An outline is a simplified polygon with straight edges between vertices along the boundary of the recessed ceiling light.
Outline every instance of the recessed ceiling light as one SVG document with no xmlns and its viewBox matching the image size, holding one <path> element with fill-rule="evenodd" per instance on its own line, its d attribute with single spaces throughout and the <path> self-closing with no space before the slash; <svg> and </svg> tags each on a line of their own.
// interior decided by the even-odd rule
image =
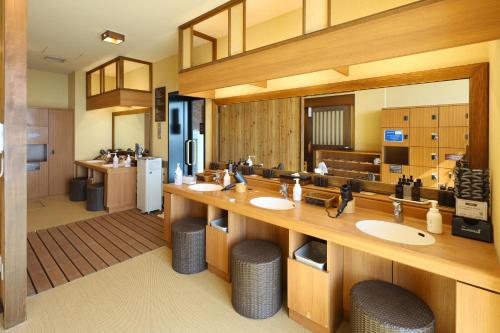
<svg viewBox="0 0 500 333">
<path fill-rule="evenodd" d="M 107 30 L 101 34 L 101 39 L 102 41 L 114 44 L 120 44 L 124 42 L 125 40 L 125 35 L 115 32 Z"/>
<path fill-rule="evenodd" d="M 67 60 L 66 59 L 61 57 L 51 56 L 46 56 L 45 55 L 44 60 L 55 61 L 53 62 L 63 63 Z"/>
</svg>

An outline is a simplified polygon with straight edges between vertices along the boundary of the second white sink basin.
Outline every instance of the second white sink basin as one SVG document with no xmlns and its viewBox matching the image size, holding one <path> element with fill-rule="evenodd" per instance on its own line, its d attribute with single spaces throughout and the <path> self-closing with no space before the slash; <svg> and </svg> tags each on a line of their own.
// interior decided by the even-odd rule
<svg viewBox="0 0 500 333">
<path fill-rule="evenodd" d="M 201 184 L 196 184 L 189 186 L 189 189 L 196 191 L 205 192 L 219 191 L 223 189 L 223 187 L 219 185 L 215 184 L 203 183 L 199 183 Z"/>
<path fill-rule="evenodd" d="M 363 232 L 372 236 L 382 239 L 408 245 L 431 245 L 435 243 L 435 238 L 428 233 L 415 228 L 396 223 L 374 220 L 363 220 L 356 223 L 356 227 Z"/>
<path fill-rule="evenodd" d="M 258 207 L 273 210 L 289 210 L 295 208 L 295 204 L 291 201 L 279 198 L 271 197 L 259 197 L 250 200 L 250 204 L 251 204 Z"/>
</svg>

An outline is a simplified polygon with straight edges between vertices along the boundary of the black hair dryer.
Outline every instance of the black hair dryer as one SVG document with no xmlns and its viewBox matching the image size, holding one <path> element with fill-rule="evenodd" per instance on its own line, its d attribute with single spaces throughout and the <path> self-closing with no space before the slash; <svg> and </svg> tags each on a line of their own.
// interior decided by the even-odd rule
<svg viewBox="0 0 500 333">
<path fill-rule="evenodd" d="M 347 206 L 349 202 L 353 200 L 353 197 L 351 187 L 349 184 L 345 184 L 347 185 L 343 185 L 340 189 L 341 202 L 339 205 L 337 212 L 336 218 L 339 217 Z"/>
</svg>

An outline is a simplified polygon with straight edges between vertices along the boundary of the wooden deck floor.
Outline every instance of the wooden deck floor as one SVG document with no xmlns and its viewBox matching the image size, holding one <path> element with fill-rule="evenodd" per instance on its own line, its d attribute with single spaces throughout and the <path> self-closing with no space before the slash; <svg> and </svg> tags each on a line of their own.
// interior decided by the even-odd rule
<svg viewBox="0 0 500 333">
<path fill-rule="evenodd" d="M 163 221 L 156 216 L 140 214 L 139 210 L 134 209 L 128 211 L 106 215 L 74 223 L 28 233 L 28 296 L 33 295 L 100 270 L 165 245 L 163 238 Z"/>
</svg>

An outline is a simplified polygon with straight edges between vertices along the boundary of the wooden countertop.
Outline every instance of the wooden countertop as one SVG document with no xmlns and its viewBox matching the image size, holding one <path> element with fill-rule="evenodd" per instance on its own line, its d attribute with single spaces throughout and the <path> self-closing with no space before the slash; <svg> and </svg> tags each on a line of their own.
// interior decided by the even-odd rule
<svg viewBox="0 0 500 333">
<path fill-rule="evenodd" d="M 344 214 L 338 219 L 330 219 L 323 208 L 307 204 L 303 201 L 297 204 L 295 209 L 287 211 L 278 211 L 268 210 L 252 206 L 249 202 L 252 198 L 266 196 L 280 197 L 277 192 L 259 188 L 255 186 L 246 193 L 226 192 L 199 192 L 190 190 L 187 185 L 178 186 L 168 184 L 164 186 L 164 191 L 255 219 L 309 235 L 417 268 L 500 293 L 500 265 L 493 244 L 452 236 L 450 226 L 443 225 L 444 235 L 434 235 L 436 243 L 430 246 L 412 246 L 386 241 L 368 235 L 356 229 L 355 222 L 366 219 L 373 219 L 389 221 L 394 220 L 392 215 L 372 210 L 357 208 L 355 214 Z M 421 220 L 406 219 L 403 224 L 424 230 Z M 231 197 L 237 200 L 230 203 Z"/>
<path fill-rule="evenodd" d="M 103 173 L 122 172 L 126 170 L 128 170 L 133 169 L 135 173 L 136 168 L 137 167 L 133 166 L 127 168 L 122 164 L 120 164 L 118 168 L 113 168 L 112 164 L 106 164 L 103 160 L 103 162 L 78 161 L 77 161 L 74 161 L 76 165 L 84 167 L 90 169 Z"/>
</svg>

